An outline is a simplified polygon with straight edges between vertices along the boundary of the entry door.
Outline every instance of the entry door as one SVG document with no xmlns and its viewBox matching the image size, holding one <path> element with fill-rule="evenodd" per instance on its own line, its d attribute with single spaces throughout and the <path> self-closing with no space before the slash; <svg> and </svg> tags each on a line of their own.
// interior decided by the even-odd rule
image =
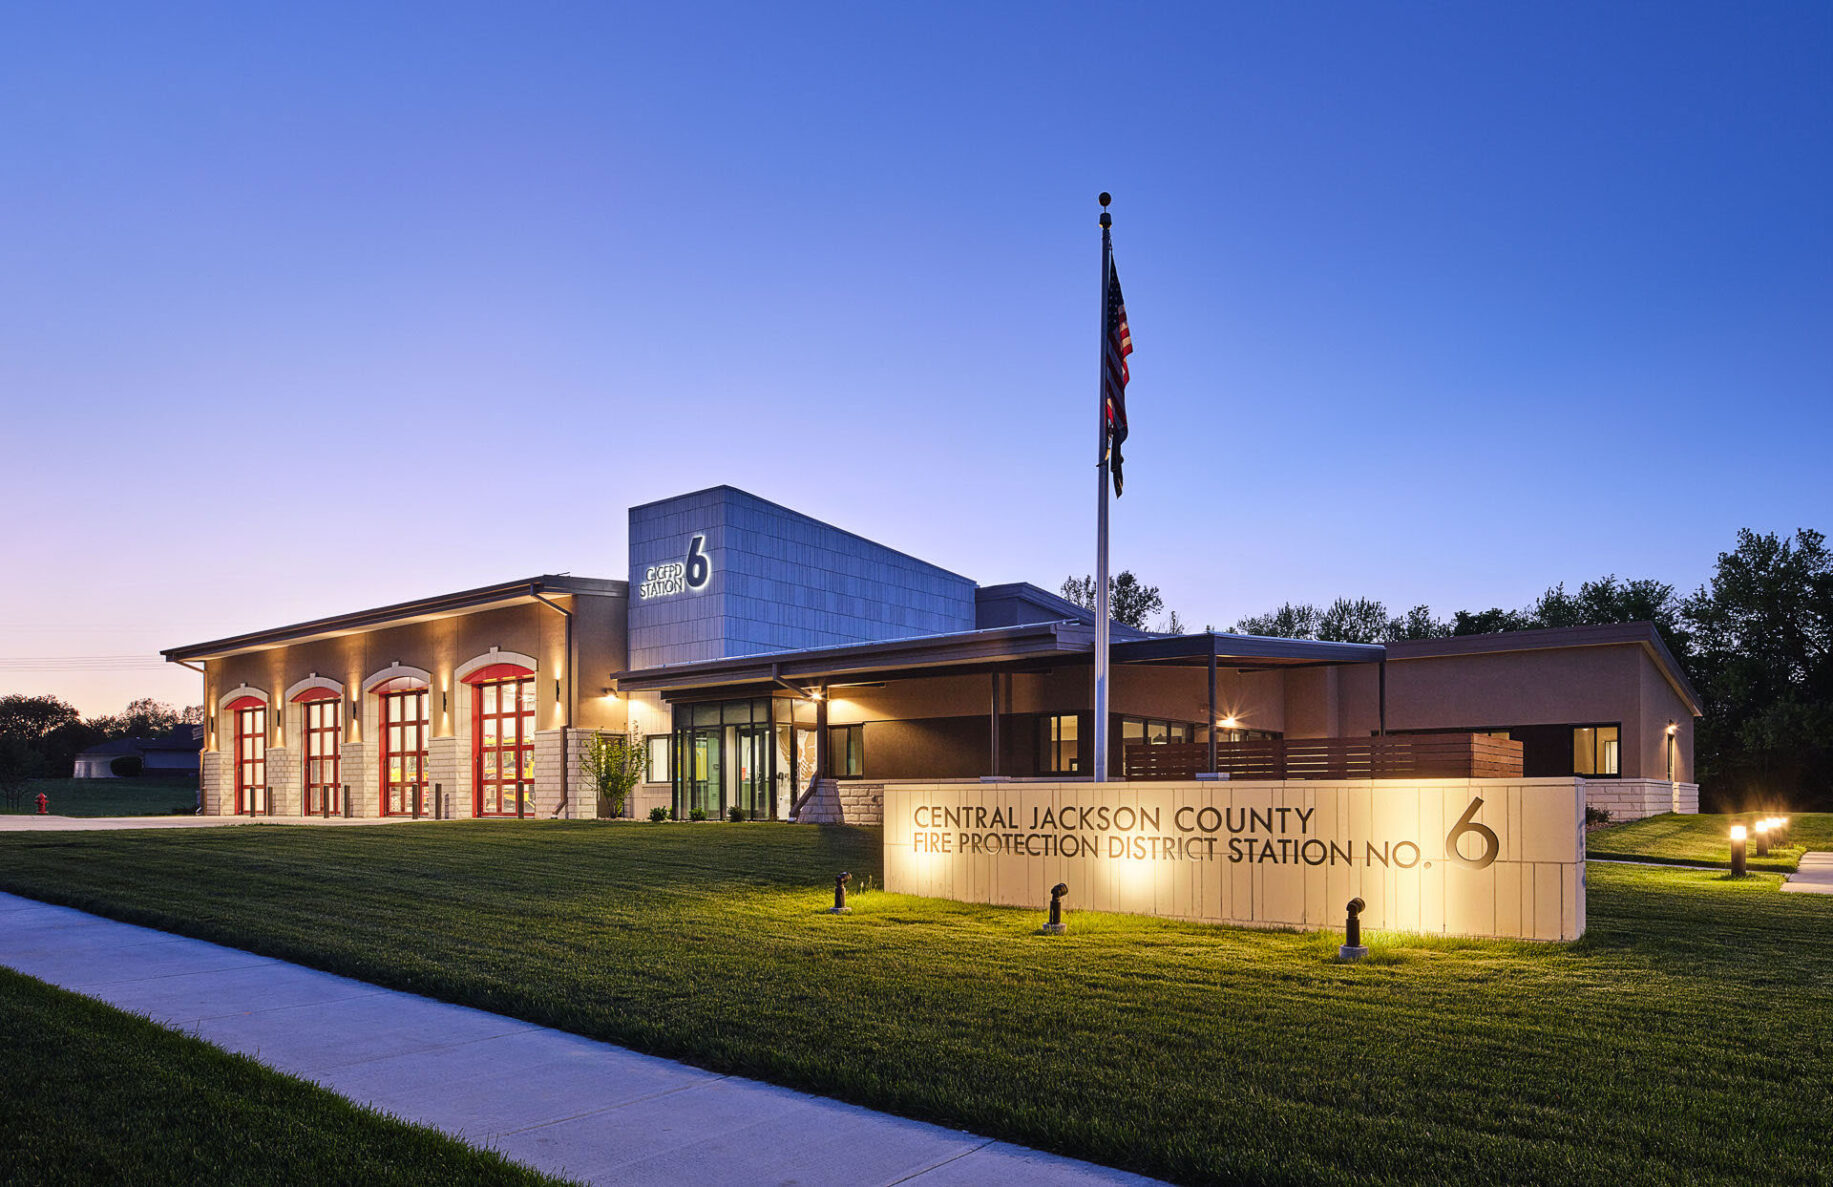
<svg viewBox="0 0 1833 1187">
<path fill-rule="evenodd" d="M 686 761 L 683 768 L 685 811 L 690 813 L 695 809 L 703 810 L 710 819 L 719 814 L 723 775 L 722 730 L 717 726 L 694 728 L 684 731 L 683 747 Z"/>
<path fill-rule="evenodd" d="M 768 817 L 771 803 L 768 793 L 770 782 L 770 759 L 769 726 L 764 724 L 733 727 L 734 743 L 733 785 L 731 789 L 730 804 L 742 808 L 751 819 Z"/>
</svg>

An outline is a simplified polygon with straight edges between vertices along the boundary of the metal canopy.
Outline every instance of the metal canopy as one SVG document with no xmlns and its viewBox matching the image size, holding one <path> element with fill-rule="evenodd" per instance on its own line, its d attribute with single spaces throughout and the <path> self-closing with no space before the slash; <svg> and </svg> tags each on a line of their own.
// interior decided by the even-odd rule
<svg viewBox="0 0 1833 1187">
<path fill-rule="evenodd" d="M 990 670 L 1012 670 L 1021 665 L 1086 662 L 1092 647 L 1092 628 L 1080 623 L 1045 623 L 693 662 L 619 673 L 611 677 L 618 692 L 696 689 L 751 684 L 816 684 L 965 674 Z"/>
<path fill-rule="evenodd" d="M 1379 663 L 1387 658 L 1386 648 L 1380 644 L 1346 643 L 1208 632 L 1200 634 L 1168 636 L 1115 644 L 1113 649 L 1116 662 L 1170 665 L 1206 666 L 1213 660 L 1221 666 L 1244 669 L 1337 664 Z"/>
</svg>

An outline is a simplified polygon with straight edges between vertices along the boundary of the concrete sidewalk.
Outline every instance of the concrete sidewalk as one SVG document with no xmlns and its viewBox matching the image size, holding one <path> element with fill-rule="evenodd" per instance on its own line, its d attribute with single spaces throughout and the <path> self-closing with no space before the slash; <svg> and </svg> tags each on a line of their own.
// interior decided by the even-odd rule
<svg viewBox="0 0 1833 1187">
<path fill-rule="evenodd" d="M 1833 852 L 1809 852 L 1803 854 L 1798 864 L 1797 872 L 1787 878 L 1780 889 L 1786 892 L 1811 893 L 1833 895 Z"/>
<path fill-rule="evenodd" d="M 743 1079 L 728 1077 L 508 1018 L 387 989 L 233 949 L 0 893 L 0 964 L 157 1021 L 412 1122 L 422 1123 L 550 1174 L 601 1184 L 919 1184 L 1146 1184 L 1141 1177 Z"/>
</svg>

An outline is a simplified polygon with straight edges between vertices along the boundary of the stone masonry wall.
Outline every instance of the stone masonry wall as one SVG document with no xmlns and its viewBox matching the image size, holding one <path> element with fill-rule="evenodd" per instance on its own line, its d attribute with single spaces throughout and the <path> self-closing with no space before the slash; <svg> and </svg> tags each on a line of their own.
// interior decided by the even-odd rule
<svg viewBox="0 0 1833 1187">
<path fill-rule="evenodd" d="M 1624 822 L 1670 812 L 1693 814 L 1698 812 L 1699 790 L 1697 784 L 1687 783 L 1673 784 L 1665 780 L 1631 779 L 1594 779 L 1585 781 L 1586 807 L 1609 811 L 1611 822 Z"/>
<path fill-rule="evenodd" d="M 224 774 L 228 766 L 222 753 L 208 750 L 200 755 L 200 784 L 203 790 L 203 815 L 222 815 L 224 800 Z"/>
<path fill-rule="evenodd" d="M 866 825 L 883 825 L 883 784 L 846 780 L 819 780 L 797 819 L 798 823 Z"/>
</svg>

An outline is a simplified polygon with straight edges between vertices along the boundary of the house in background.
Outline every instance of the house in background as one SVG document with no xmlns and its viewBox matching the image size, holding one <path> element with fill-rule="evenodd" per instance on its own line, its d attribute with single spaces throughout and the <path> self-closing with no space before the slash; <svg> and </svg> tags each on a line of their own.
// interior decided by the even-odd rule
<svg viewBox="0 0 1833 1187">
<path fill-rule="evenodd" d="M 115 761 L 122 758 L 140 759 L 141 773 L 154 776 L 194 776 L 198 774 L 205 729 L 201 724 L 179 723 L 166 737 L 154 739 L 127 738 L 110 741 L 80 752 L 75 758 L 73 778 L 119 778 L 113 768 Z"/>
</svg>

